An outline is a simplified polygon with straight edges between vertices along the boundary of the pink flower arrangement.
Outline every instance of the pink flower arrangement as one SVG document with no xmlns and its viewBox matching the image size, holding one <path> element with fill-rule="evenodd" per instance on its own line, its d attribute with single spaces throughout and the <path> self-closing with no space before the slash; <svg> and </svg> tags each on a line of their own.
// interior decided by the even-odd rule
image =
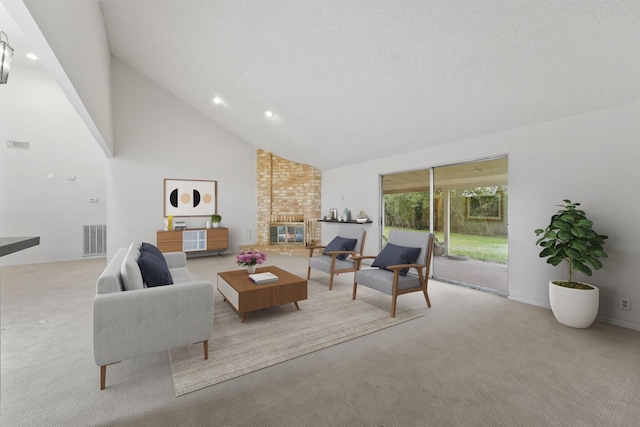
<svg viewBox="0 0 640 427">
<path fill-rule="evenodd" d="M 258 250 L 241 250 L 237 256 L 236 260 L 239 266 L 248 266 L 252 265 L 261 264 L 265 262 L 267 258 L 267 254 Z"/>
</svg>

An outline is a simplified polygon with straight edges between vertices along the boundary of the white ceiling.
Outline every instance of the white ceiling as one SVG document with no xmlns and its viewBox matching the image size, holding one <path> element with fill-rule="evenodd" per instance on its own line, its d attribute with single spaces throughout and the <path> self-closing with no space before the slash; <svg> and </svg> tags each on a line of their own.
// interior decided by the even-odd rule
<svg viewBox="0 0 640 427">
<path fill-rule="evenodd" d="M 389 0 L 100 0 L 112 54 L 214 121 L 255 146 L 323 170 L 587 112 L 640 100 L 640 0 L 482 0 L 399 1 Z M 223 98 L 223 107 L 212 104 L 214 95 Z M 272 120 L 263 115 L 268 108 L 277 114 Z"/>
<path fill-rule="evenodd" d="M 12 64 L 16 64 L 43 69 L 45 67 L 37 60 L 29 59 L 26 55 L 34 52 L 20 29 L 11 16 L 0 2 L 0 30 L 4 32 L 8 38 L 9 44 L 14 50 L 14 56 L 12 60 Z M 11 81 L 10 76 L 8 82 Z"/>
</svg>

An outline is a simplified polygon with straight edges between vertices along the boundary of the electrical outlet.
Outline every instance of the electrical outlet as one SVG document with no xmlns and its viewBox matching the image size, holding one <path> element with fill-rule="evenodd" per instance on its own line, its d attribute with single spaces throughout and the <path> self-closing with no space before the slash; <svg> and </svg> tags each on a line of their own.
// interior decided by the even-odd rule
<svg viewBox="0 0 640 427">
<path fill-rule="evenodd" d="M 620 301 L 620 308 L 623 310 L 631 310 L 631 300 L 627 298 L 622 298 Z"/>
</svg>

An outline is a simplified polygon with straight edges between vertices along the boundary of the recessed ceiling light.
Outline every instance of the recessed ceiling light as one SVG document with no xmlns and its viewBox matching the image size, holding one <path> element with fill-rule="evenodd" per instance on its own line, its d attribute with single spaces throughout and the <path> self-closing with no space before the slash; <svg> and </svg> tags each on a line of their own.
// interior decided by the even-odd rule
<svg viewBox="0 0 640 427">
<path fill-rule="evenodd" d="M 213 103 L 217 105 L 221 105 L 222 103 L 222 99 L 219 97 L 217 96 L 213 98 Z"/>
<path fill-rule="evenodd" d="M 274 115 L 274 113 L 272 111 L 268 110 L 266 110 L 264 114 L 265 114 L 266 117 L 272 118 Z"/>
<path fill-rule="evenodd" d="M 38 60 L 38 57 L 33 53 L 28 53 L 26 54 L 27 58 L 28 58 L 32 60 Z"/>
</svg>

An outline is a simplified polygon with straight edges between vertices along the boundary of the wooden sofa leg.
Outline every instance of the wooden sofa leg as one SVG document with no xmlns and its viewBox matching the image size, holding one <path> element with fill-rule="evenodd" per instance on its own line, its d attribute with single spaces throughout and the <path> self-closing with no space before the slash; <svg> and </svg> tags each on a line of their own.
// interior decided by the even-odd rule
<svg viewBox="0 0 640 427">
<path fill-rule="evenodd" d="M 107 366 L 119 363 L 121 362 L 115 362 L 113 363 L 108 365 L 104 365 L 100 366 L 100 390 L 104 390 L 106 387 L 106 374 Z"/>
<path fill-rule="evenodd" d="M 310 266 L 308 267 L 307 280 L 309 280 L 310 276 L 311 267 Z"/>
<path fill-rule="evenodd" d="M 101 366 L 100 367 L 100 390 L 104 390 L 106 387 L 106 373 L 107 365 L 103 365 Z"/>
<path fill-rule="evenodd" d="M 204 340 L 206 341 L 203 341 L 204 353 L 204 359 L 207 360 L 208 360 L 208 352 L 209 354 L 208 347 L 208 340 Z"/>
<path fill-rule="evenodd" d="M 331 274 L 330 275 L 329 290 L 332 290 L 334 276 L 335 275 Z"/>
<path fill-rule="evenodd" d="M 353 289 L 352 296 L 352 300 L 355 300 L 356 298 L 357 284 L 354 280 Z"/>
</svg>

